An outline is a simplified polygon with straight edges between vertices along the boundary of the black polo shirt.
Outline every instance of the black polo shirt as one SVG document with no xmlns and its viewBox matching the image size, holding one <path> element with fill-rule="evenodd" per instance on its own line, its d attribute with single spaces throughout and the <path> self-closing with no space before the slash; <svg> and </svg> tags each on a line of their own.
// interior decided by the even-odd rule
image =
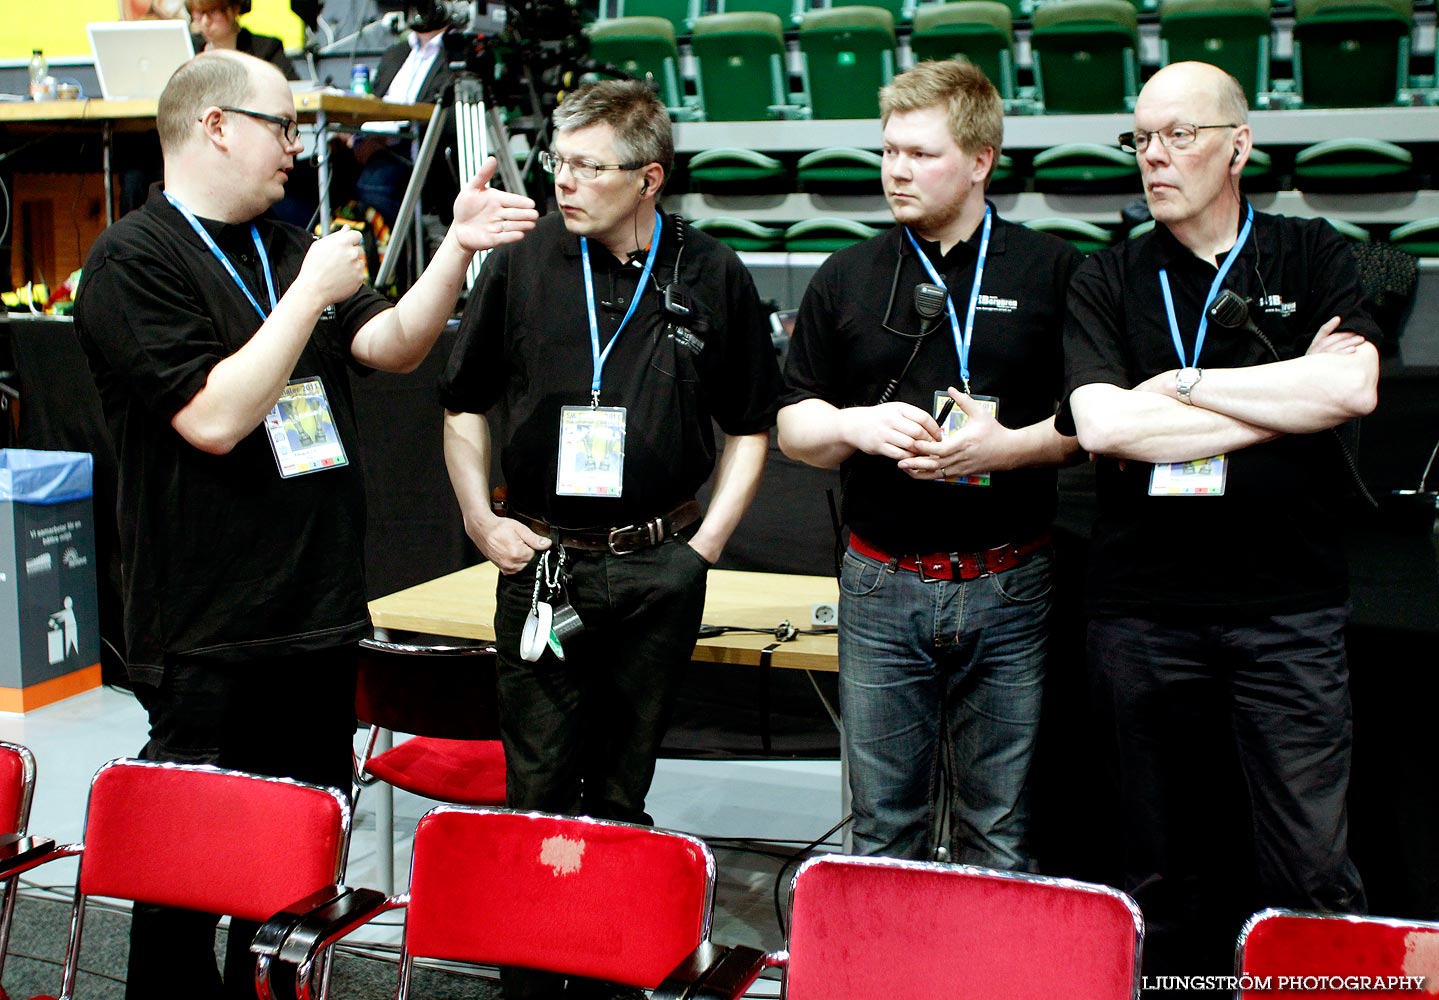
<svg viewBox="0 0 1439 1000">
<path fill-rule="evenodd" d="M 1092 614 L 1219 620 L 1305 611 L 1342 604 L 1347 598 L 1346 572 L 1334 507 L 1348 492 L 1347 471 L 1331 433 L 1293 434 L 1230 454 L 1225 494 L 1217 497 L 1152 497 L 1147 494 L 1152 465 L 1101 459 L 1097 472 L 1098 514 L 1091 553 L 1087 600 Z M 1152 375 L 1181 367 L 1169 328 L 1158 271 L 1167 268 L 1178 326 L 1190 360 L 1206 296 L 1218 268 L 1192 254 L 1160 224 L 1149 234 L 1093 255 L 1076 275 L 1071 288 L 1065 335 L 1067 393 L 1084 384 L 1107 383 L 1130 389 Z M 1326 222 L 1256 214 L 1252 233 L 1227 275 L 1224 287 L 1252 300 L 1251 315 L 1284 360 L 1302 356 L 1319 327 L 1332 316 L 1341 315 L 1343 328 L 1377 341 L 1379 330 L 1362 308 L 1356 266 L 1344 240 Z M 1257 337 L 1243 329 L 1229 330 L 1210 322 L 1198 365 L 1202 368 L 1245 367 L 1275 360 Z"/>
<path fill-rule="evenodd" d="M 103 232 L 87 259 L 75 309 L 76 329 L 94 375 L 119 459 L 119 515 L 130 675 L 136 680 L 158 684 L 165 664 L 183 658 L 235 662 L 338 645 L 360 638 L 369 626 L 361 563 L 365 514 L 357 435 L 347 371 L 351 338 L 365 322 L 390 305 L 381 295 L 364 288 L 318 325 L 294 369 L 294 377 L 321 377 L 350 465 L 282 480 L 268 437 L 259 426 L 227 455 L 207 455 L 188 444 L 171 426 L 171 420 L 205 385 L 211 369 L 246 343 L 262 323 L 259 314 L 157 184 L 145 205 Z M 295 228 L 261 218 L 255 222 L 272 269 L 278 297 L 294 282 L 312 237 Z M 229 225 L 201 220 L 259 302 L 268 307 L 268 294 L 248 224 Z"/>
<path fill-rule="evenodd" d="M 452 412 L 486 413 L 499 406 L 505 435 L 500 458 L 512 508 L 568 528 L 609 527 L 638 522 L 668 511 L 691 498 L 712 472 L 716 453 L 712 420 L 728 435 L 764 433 L 774 424 L 779 377 L 767 320 L 751 278 L 734 252 L 699 230 L 684 227 L 682 252 L 674 215 L 664 218 L 655 267 L 645 288 L 639 289 L 640 265 L 620 262 L 596 241 L 589 241 L 600 349 L 614 342 L 602 370 L 600 405 L 627 408 L 621 497 L 560 496 L 555 493 L 562 406 L 589 404 L 593 365 L 579 237 L 569 234 L 558 212 L 544 217 L 524 240 L 492 252 L 468 301 L 456 345 L 440 384 L 441 403 Z M 672 284 L 679 258 L 679 283 L 689 290 L 702 321 L 686 327 L 664 313 L 659 286 Z M 615 334 L 637 292 L 640 300 L 616 341 Z"/>
<path fill-rule="evenodd" d="M 816 397 L 840 408 L 876 404 L 888 383 L 901 375 L 922 329 L 933 327 L 891 398 L 932 412 L 933 392 L 961 385 L 958 353 L 947 313 L 926 324 L 914 304 L 914 286 L 931 280 L 900 226 L 830 256 L 813 278 L 803 298 L 787 360 L 785 405 Z M 999 397 L 998 422 L 1019 429 L 1052 416 L 1060 390 L 1062 367 L 1060 339 L 1066 286 L 1082 255 L 1066 241 L 1007 222 L 994 216 L 972 337 L 969 362 L 972 393 Z M 857 452 L 842 465 L 844 523 L 866 540 L 896 554 L 975 550 L 1032 539 L 1050 526 L 1056 509 L 1056 469 L 1029 468 L 995 473 L 988 488 L 913 480 L 893 460 Z M 951 291 L 962 329 L 978 256 L 981 229 L 941 258 L 938 243 L 920 243 Z"/>
</svg>

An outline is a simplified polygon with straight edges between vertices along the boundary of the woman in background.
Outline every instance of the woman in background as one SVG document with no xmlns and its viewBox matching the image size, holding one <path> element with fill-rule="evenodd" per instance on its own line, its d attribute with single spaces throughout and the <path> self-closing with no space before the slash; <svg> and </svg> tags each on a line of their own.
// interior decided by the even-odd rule
<svg viewBox="0 0 1439 1000">
<path fill-rule="evenodd" d="M 238 25 L 238 18 L 250 10 L 250 0 L 188 0 L 188 9 L 193 27 L 198 31 L 192 36 L 196 53 L 221 49 L 237 50 L 269 62 L 278 67 L 289 80 L 296 80 L 299 76 L 286 54 L 281 40 L 275 37 L 255 34 Z"/>
</svg>

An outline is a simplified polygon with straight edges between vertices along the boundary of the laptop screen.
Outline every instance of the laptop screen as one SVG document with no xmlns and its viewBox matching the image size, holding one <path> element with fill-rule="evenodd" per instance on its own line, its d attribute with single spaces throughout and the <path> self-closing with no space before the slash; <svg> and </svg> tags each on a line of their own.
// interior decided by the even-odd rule
<svg viewBox="0 0 1439 1000">
<path fill-rule="evenodd" d="M 102 96 L 106 99 L 157 99 L 174 71 L 195 55 L 189 25 L 185 20 L 151 20 L 128 22 L 94 22 L 87 26 Z"/>
</svg>

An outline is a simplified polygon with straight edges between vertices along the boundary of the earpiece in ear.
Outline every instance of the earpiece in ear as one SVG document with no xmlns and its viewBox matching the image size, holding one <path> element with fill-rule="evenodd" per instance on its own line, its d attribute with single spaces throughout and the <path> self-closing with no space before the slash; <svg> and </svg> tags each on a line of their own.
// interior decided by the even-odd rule
<svg viewBox="0 0 1439 1000">
<path fill-rule="evenodd" d="M 641 196 L 647 195 L 649 186 L 647 179 L 642 179 L 640 192 Z"/>
<path fill-rule="evenodd" d="M 1233 154 L 1231 160 L 1231 166 L 1236 164 L 1241 152 L 1240 147 L 1236 146 L 1234 149 Z"/>
</svg>

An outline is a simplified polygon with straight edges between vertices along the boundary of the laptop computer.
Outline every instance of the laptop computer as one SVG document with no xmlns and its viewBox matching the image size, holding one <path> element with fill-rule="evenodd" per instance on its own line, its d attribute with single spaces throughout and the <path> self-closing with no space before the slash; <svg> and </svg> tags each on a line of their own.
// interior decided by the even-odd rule
<svg viewBox="0 0 1439 1000">
<path fill-rule="evenodd" d="M 128 22 L 97 22 L 88 24 L 87 28 L 102 96 L 106 99 L 158 99 L 173 72 L 195 55 L 189 25 L 185 20 L 148 20 Z"/>
</svg>

